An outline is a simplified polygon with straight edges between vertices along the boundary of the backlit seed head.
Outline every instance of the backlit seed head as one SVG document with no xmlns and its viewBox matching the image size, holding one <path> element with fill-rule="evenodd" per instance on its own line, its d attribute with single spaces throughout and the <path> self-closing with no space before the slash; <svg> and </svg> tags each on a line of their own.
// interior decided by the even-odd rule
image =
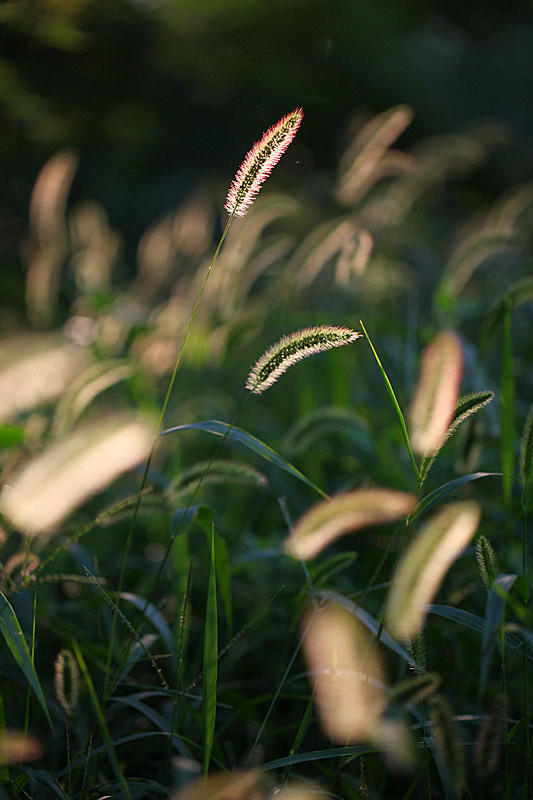
<svg viewBox="0 0 533 800">
<path fill-rule="evenodd" d="M 263 183 L 279 160 L 293 139 L 303 119 L 303 112 L 300 107 L 283 117 L 274 125 L 270 127 L 259 141 L 254 144 L 240 167 L 230 188 L 226 199 L 225 208 L 230 214 L 241 217 L 245 215 Z"/>
</svg>

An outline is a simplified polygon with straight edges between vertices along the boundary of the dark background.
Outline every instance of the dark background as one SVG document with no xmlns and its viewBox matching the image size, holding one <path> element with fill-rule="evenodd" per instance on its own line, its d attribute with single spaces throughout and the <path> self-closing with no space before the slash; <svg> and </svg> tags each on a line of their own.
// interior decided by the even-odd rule
<svg viewBox="0 0 533 800">
<path fill-rule="evenodd" d="M 429 2 L 425 0 L 155 0 L 22 0 L 0 3 L 0 273 L 12 304 L 24 302 L 20 244 L 26 234 L 29 198 L 36 175 L 47 158 L 62 148 L 75 148 L 81 159 L 70 200 L 90 198 L 101 203 L 125 238 L 125 262 L 131 262 L 139 236 L 154 219 L 178 204 L 186 192 L 203 180 L 218 181 L 226 187 L 251 143 L 273 122 L 296 106 L 303 106 L 306 116 L 293 153 L 293 180 L 336 167 L 343 131 L 354 116 L 374 114 L 398 103 L 411 103 L 417 116 L 404 138 L 404 146 L 427 135 L 447 133 L 489 117 L 509 125 L 522 151 L 520 159 L 506 163 L 502 184 L 525 180 L 532 171 L 533 89 L 533 9 L 528 2 Z"/>
</svg>

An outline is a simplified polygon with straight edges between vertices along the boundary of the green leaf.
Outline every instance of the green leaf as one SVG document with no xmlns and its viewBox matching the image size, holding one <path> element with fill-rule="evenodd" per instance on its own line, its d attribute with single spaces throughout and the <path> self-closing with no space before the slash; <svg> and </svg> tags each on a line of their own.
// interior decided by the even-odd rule
<svg viewBox="0 0 533 800">
<path fill-rule="evenodd" d="M 428 612 L 458 624 L 470 630 L 473 630 L 482 635 L 485 627 L 485 622 L 483 618 L 464 610 L 440 604 L 432 604 L 428 606 Z M 506 647 L 516 652 L 521 652 L 523 648 L 520 639 L 512 633 L 506 633 L 504 641 Z M 533 640 L 530 647 L 533 653 Z M 529 654 L 528 657 L 533 660 L 533 655 Z"/>
<path fill-rule="evenodd" d="M 216 575 L 218 590 L 224 609 L 229 636 L 232 632 L 232 617 L 233 609 L 230 580 L 230 573 L 227 547 L 225 539 L 215 533 L 215 547 Z"/>
<path fill-rule="evenodd" d="M 162 436 L 185 430 L 199 430 L 240 443 L 268 462 L 273 464 L 299 480 L 314 490 L 323 497 L 328 497 L 323 491 L 291 464 L 283 458 L 271 448 L 255 437 L 241 429 L 217 420 L 185 424 L 164 430 L 158 435 Z"/>
<path fill-rule="evenodd" d="M 501 473 L 487 472 L 476 472 L 460 477 L 440 486 L 420 501 L 412 512 L 409 518 L 410 524 L 421 515 L 427 512 L 430 508 L 444 499 L 452 493 L 456 489 L 470 482 L 481 478 L 490 477 L 501 477 Z"/>
<path fill-rule="evenodd" d="M 131 800 L 131 794 L 118 759 L 116 753 L 112 738 L 108 728 L 103 710 L 98 698 L 92 679 L 77 641 L 72 640 L 72 648 L 76 656 L 81 671 L 84 677 L 92 704 L 110 761 L 118 781 L 127 799 Z"/>
<path fill-rule="evenodd" d="M 482 655 L 480 668 L 479 689 L 479 697 L 483 695 L 485 688 L 491 659 L 494 647 L 499 638 L 496 635 L 504 613 L 506 602 L 505 597 L 498 592 L 497 587 L 501 587 L 506 592 L 510 591 L 518 576 L 514 574 L 510 575 L 498 575 L 493 583 L 487 599 L 485 613 L 484 628 L 482 638 Z"/>
<path fill-rule="evenodd" d="M 132 593 L 126 592 L 121 592 L 120 597 L 135 606 L 142 613 L 146 620 L 156 629 L 169 652 L 175 655 L 175 645 L 172 632 L 168 624 L 158 609 L 151 603 L 144 598 Z"/>
<path fill-rule="evenodd" d="M 218 629 L 216 575 L 216 557 L 215 534 L 213 527 L 211 539 L 211 552 L 204 635 L 203 663 L 203 772 L 207 777 L 213 744 L 216 718 L 217 678 L 218 666 Z"/>
<path fill-rule="evenodd" d="M 0 629 L 9 648 L 18 665 L 22 670 L 39 701 L 52 731 L 53 726 L 42 688 L 33 664 L 31 656 L 15 612 L 5 596 L 0 591 Z"/>
<path fill-rule="evenodd" d="M 206 505 L 190 505 L 186 507 L 178 509 L 173 514 L 170 525 L 172 538 L 184 533 L 195 520 L 206 532 L 210 533 L 211 525 L 211 510 Z"/>
</svg>

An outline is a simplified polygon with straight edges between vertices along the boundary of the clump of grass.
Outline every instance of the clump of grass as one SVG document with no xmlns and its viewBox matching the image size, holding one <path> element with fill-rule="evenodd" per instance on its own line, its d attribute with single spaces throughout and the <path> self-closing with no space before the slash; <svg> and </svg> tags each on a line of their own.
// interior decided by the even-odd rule
<svg viewBox="0 0 533 800">
<path fill-rule="evenodd" d="M 527 547 L 532 465 L 532 413 L 526 414 L 518 462 L 514 419 L 531 404 L 510 369 L 517 362 L 526 375 L 531 353 L 512 335 L 518 303 L 529 302 L 527 288 L 502 287 L 489 319 L 493 328 L 503 316 L 505 369 L 501 373 L 497 337 L 487 337 L 485 297 L 475 297 L 477 276 L 506 244 L 517 241 L 525 193 L 494 207 L 482 226 L 460 238 L 448 265 L 428 270 L 423 285 L 406 287 L 411 275 L 391 245 L 419 223 L 422 240 L 430 204 L 455 171 L 481 164 L 481 136 L 444 137 L 406 154 L 390 148 L 412 119 L 411 109 L 399 105 L 362 128 L 346 155 L 330 195 L 345 206 L 340 216 L 333 202 L 323 225 L 308 224 L 304 196 L 297 236 L 283 228 L 283 215 L 300 213 L 290 197 L 254 200 L 301 125 L 303 112 L 297 108 L 270 128 L 247 154 L 224 203 L 229 217 L 213 254 L 202 237 L 209 226 L 194 202 L 154 228 L 144 243 L 138 280 L 117 301 L 83 295 L 60 338 L 35 336 L 0 351 L 0 384 L 10 390 L 0 403 L 0 464 L 3 486 L 0 535 L 0 630 L 7 648 L 0 705 L 0 781 L 9 796 L 73 796 L 224 798 L 363 796 L 400 800 L 412 796 L 480 797 L 497 773 L 505 796 L 530 793 L 529 692 L 532 620 L 527 606 Z M 97 447 L 119 407 L 134 407 L 153 423 L 139 448 L 126 439 L 124 469 L 115 468 L 116 447 Z M 298 360 L 360 339 L 355 308 L 371 321 L 361 329 L 369 344 L 308 362 L 306 379 L 253 402 Z M 49 318 L 59 262 L 48 261 L 41 285 L 34 265 L 30 274 L 32 315 Z M 275 320 L 276 329 L 295 330 L 267 350 L 248 374 L 245 400 L 239 377 L 249 370 L 253 336 Z M 228 270 L 198 314 L 207 283 L 234 220 L 246 216 L 226 252 Z M 192 229 L 187 259 L 198 254 L 197 274 L 171 278 L 185 218 Z M 13 391 L 37 369 L 58 379 L 48 391 Z M 477 770 L 465 769 L 460 718 L 475 749 Z M 138 301 L 148 283 L 150 299 L 170 296 L 143 318 Z M 499 497 L 493 475 L 500 458 L 509 468 Z M 332 307 L 346 320 L 346 327 L 324 324 Z M 56 224 L 66 231 L 66 206 L 55 204 Z M 99 214 L 101 242 L 117 242 Z M 83 284 L 79 259 L 72 259 L 76 287 Z M 480 573 L 461 555 L 474 549 Z M 214 454 L 199 431 L 218 437 Z M 233 457 L 236 448 L 245 448 L 250 464 Z M 500 418 L 488 404 L 500 394 Z M 514 462 L 522 492 L 514 495 Z M 353 777 L 353 758 L 360 759 L 360 777 Z M 110 276 L 112 263 L 104 262 L 100 274 Z M 81 214 L 68 222 L 79 233 Z M 149 270 L 157 261 L 161 284 Z M 521 539 L 523 575 L 517 575 Z M 71 180 L 73 159 L 62 182 Z"/>
</svg>

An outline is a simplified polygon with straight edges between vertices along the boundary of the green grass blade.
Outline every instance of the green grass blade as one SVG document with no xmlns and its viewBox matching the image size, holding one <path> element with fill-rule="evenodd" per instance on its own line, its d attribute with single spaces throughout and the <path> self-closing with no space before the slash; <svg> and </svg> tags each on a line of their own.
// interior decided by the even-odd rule
<svg viewBox="0 0 533 800">
<path fill-rule="evenodd" d="M 213 527 L 211 539 L 210 565 L 204 636 L 203 661 L 203 767 L 204 776 L 208 774 L 214 738 L 216 715 L 216 706 L 218 659 L 218 629 L 217 606 L 216 571 L 216 556 L 215 533 Z"/>
<path fill-rule="evenodd" d="M 52 731 L 53 726 L 44 694 L 22 631 L 15 612 L 5 596 L 0 591 L 0 630 L 12 654 L 28 681 L 38 699 Z"/>
<path fill-rule="evenodd" d="M 174 637 L 170 627 L 159 610 L 145 598 L 129 592 L 120 592 L 120 598 L 130 603 L 142 613 L 146 620 L 156 629 L 169 652 L 174 656 L 176 655 Z"/>
<path fill-rule="evenodd" d="M 358 745 L 343 747 L 334 747 L 327 749 L 318 751 L 314 751 L 291 755 L 268 762 L 262 765 L 262 770 L 267 771 L 274 770 L 299 764 L 322 760 L 330 758 L 353 758 L 372 753 L 381 752 L 386 748 L 376 745 Z"/>
<path fill-rule="evenodd" d="M 370 346 L 383 378 L 387 390 L 395 408 L 402 432 L 405 444 L 415 471 L 418 481 L 420 481 L 420 472 L 411 447 L 404 417 L 396 397 L 394 390 L 378 355 L 366 330 L 362 321 L 360 319 L 360 324 L 367 340 Z"/>
<path fill-rule="evenodd" d="M 493 650 L 498 640 L 498 630 L 503 617 L 506 603 L 505 598 L 500 595 L 494 584 L 487 598 L 485 614 L 484 627 L 482 638 L 480 672 L 478 688 L 478 694 L 479 698 L 483 697 L 487 681 Z M 512 575 L 499 575 L 494 582 L 506 591 L 510 591 L 518 576 L 514 574 Z"/>
<path fill-rule="evenodd" d="M 220 421 L 213 420 L 194 423 L 190 423 L 166 429 L 159 434 L 161 436 L 185 430 L 199 430 L 223 437 L 242 444 L 268 462 L 273 464 L 299 480 L 310 487 L 324 498 L 328 497 L 322 490 L 295 467 L 271 448 L 260 440 L 243 430 Z"/>
<path fill-rule="evenodd" d="M 512 299 L 508 298 L 505 304 L 503 324 L 503 345 L 500 391 L 501 454 L 502 490 L 504 507 L 508 512 L 511 506 L 512 494 L 512 485 L 515 463 L 515 440 L 516 436 L 515 415 L 515 390 L 513 370 L 512 335 Z"/>
<path fill-rule="evenodd" d="M 432 604 L 428 606 L 428 612 L 435 615 L 460 625 L 467 629 L 475 631 L 482 636 L 485 629 L 485 620 L 481 617 L 465 610 L 440 604 Z M 521 639 L 516 636 L 512 633 L 506 632 L 504 639 L 505 646 L 516 652 L 522 652 L 523 648 Z M 532 647 L 532 653 L 527 655 L 533 661 L 533 645 Z"/>
<path fill-rule="evenodd" d="M 104 742 L 113 770 L 122 789 L 126 798 L 131 800 L 132 796 L 116 754 L 113 742 L 108 728 L 103 710 L 98 698 L 93 682 L 82 653 L 77 641 L 73 640 L 72 647 L 85 680 L 88 690 L 90 698 Z"/>
<path fill-rule="evenodd" d="M 228 554 L 226 542 L 224 538 L 215 534 L 216 577 L 218 590 L 222 603 L 229 635 L 231 636 L 232 632 L 232 625 L 233 607 L 230 582 L 230 572 Z"/>
<path fill-rule="evenodd" d="M 313 715 L 313 710 L 314 698 L 312 694 L 309 700 L 305 711 L 299 726 L 289 755 L 292 757 L 298 752 L 304 740 L 311 723 Z M 287 766 L 283 774 L 282 782 L 285 782 L 290 772 L 290 765 Z"/>
<path fill-rule="evenodd" d="M 487 472 L 478 472 L 465 475 L 444 484 L 433 491 L 421 500 L 409 516 L 409 522 L 411 523 L 418 517 L 428 511 L 431 507 L 440 502 L 457 489 L 470 482 L 481 478 L 490 477 L 501 477 L 501 473 Z"/>
</svg>

